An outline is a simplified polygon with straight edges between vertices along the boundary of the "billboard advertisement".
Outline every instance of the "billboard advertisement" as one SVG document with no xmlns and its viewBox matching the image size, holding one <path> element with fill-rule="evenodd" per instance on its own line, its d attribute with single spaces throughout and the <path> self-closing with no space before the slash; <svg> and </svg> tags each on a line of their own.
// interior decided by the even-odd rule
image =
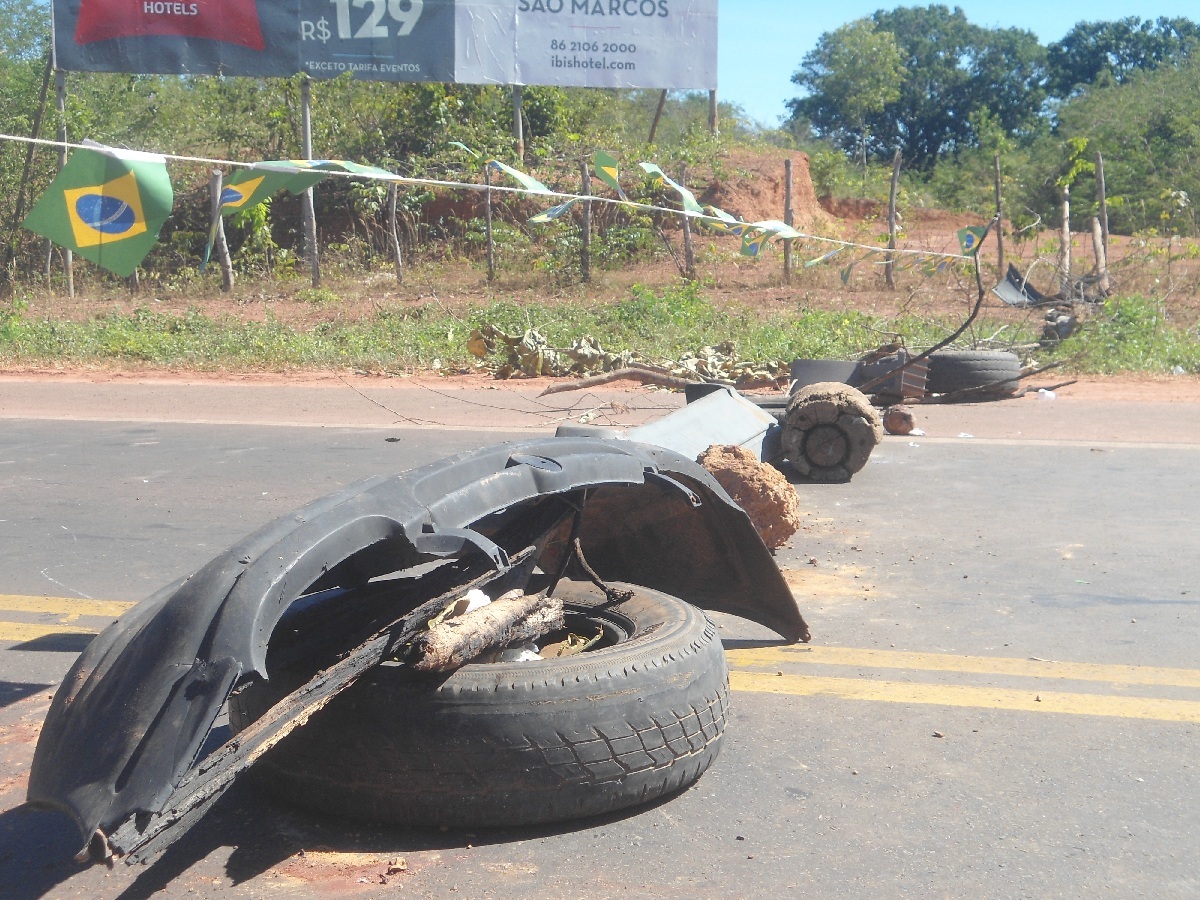
<svg viewBox="0 0 1200 900">
<path fill-rule="evenodd" d="M 58 66 L 65 70 L 139 73 L 286 77 L 302 72 L 317 78 L 332 78 L 347 72 L 363 80 L 686 89 L 716 88 L 717 0 L 54 0 L 55 45 Z"/>
<path fill-rule="evenodd" d="M 460 0 L 456 5 L 456 78 L 458 82 L 627 88 L 716 89 L 717 0 Z"/>
<path fill-rule="evenodd" d="M 54 0 L 55 43 L 58 67 L 68 70 L 125 72 L 148 74 L 209 74 L 288 77 L 304 71 L 316 78 L 333 78 L 347 71 L 364 80 L 403 81 L 454 81 L 454 0 Z"/>
</svg>

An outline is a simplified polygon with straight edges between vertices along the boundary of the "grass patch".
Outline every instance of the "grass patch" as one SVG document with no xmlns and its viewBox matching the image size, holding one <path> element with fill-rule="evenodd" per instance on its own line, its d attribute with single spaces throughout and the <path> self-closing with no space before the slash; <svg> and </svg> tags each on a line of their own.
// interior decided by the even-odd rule
<svg viewBox="0 0 1200 900">
<path fill-rule="evenodd" d="M 1067 368 L 1072 371 L 1102 374 L 1125 372 L 1168 373 L 1180 368 L 1187 373 L 1200 373 L 1200 336 L 1195 328 L 1184 328 L 1172 322 L 1161 300 L 1140 296 L 1111 298 L 1085 322 L 1076 334 L 1049 353 L 1047 357 L 1071 360 Z"/>
<path fill-rule="evenodd" d="M 465 348 L 471 330 L 488 322 L 512 334 L 535 328 L 555 347 L 566 347 L 577 338 L 592 336 L 611 352 L 634 348 L 648 358 L 669 361 L 705 346 L 733 340 L 742 359 L 762 363 L 800 358 L 854 358 L 886 341 L 890 333 L 903 333 L 910 348 L 920 349 L 935 343 L 960 323 L 912 316 L 886 320 L 860 311 L 830 311 L 797 307 L 763 316 L 749 309 L 725 309 L 714 306 L 698 283 L 680 283 L 656 289 L 637 286 L 620 302 L 594 305 L 496 302 L 456 314 L 438 306 L 422 306 L 400 312 L 385 310 L 360 319 L 327 321 L 303 329 L 271 319 L 260 323 L 231 317 L 215 318 L 195 309 L 179 314 L 145 308 L 79 321 L 31 317 L 19 303 L 0 312 L 0 361 L 9 365 L 88 365 L 124 363 L 205 371 L 235 371 L 339 368 L 398 371 L 428 368 L 469 369 L 478 363 Z M 1170 372 L 1178 365 L 1188 372 L 1200 372 L 1200 335 L 1170 322 L 1160 302 L 1140 297 L 1112 299 L 1067 342 L 1038 356 L 1043 360 L 1068 359 L 1071 372 Z M 1015 343 L 1035 343 L 1038 335 L 1027 329 L 1006 335 Z M 972 331 L 990 335 L 999 325 L 983 319 Z"/>
</svg>

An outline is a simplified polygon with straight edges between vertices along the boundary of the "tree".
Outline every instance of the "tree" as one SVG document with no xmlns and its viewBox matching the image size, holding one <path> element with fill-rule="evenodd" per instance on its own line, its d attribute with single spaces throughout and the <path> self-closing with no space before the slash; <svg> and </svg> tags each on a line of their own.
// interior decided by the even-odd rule
<svg viewBox="0 0 1200 900">
<path fill-rule="evenodd" d="M 940 156 L 978 145 L 979 136 L 972 131 L 972 116 L 984 109 L 1014 137 L 1036 133 L 1045 96 L 1045 49 L 1031 32 L 1018 29 L 986 29 L 970 24 L 960 8 L 931 6 L 924 8 L 901 8 L 873 13 L 871 35 L 890 35 L 900 53 L 898 95 L 881 107 L 870 105 L 863 126 L 855 121 L 863 109 L 848 106 L 845 92 L 825 91 L 846 81 L 858 64 L 827 52 L 826 47 L 840 45 L 836 32 L 824 35 L 793 80 L 812 89 L 812 96 L 789 102 L 794 114 L 807 115 L 821 133 L 836 139 L 851 130 L 866 139 L 868 153 L 887 159 L 898 146 L 911 166 L 929 171 Z M 864 63 L 880 81 L 886 78 L 894 61 L 882 66 L 869 58 Z M 845 75 L 818 68 L 833 62 L 840 66 Z M 862 72 L 856 76 L 861 83 L 875 84 Z"/>
<path fill-rule="evenodd" d="M 827 136 L 847 149 L 853 144 L 865 169 L 871 117 L 878 114 L 901 97 L 899 84 L 906 73 L 901 61 L 902 57 L 893 35 L 878 30 L 870 19 L 859 19 L 832 32 L 822 35 L 815 50 L 805 56 L 799 69 L 792 77 L 792 81 L 811 92 L 809 96 L 789 101 L 793 122 L 805 117 Z"/>
<path fill-rule="evenodd" d="M 1048 86 L 1051 96 L 1066 99 L 1087 86 L 1107 81 L 1124 84 L 1135 72 L 1154 69 L 1165 63 L 1176 64 L 1192 54 L 1200 37 L 1200 26 L 1185 18 L 1159 18 L 1154 21 L 1130 17 L 1111 22 L 1078 22 L 1065 37 L 1048 48 Z"/>
</svg>

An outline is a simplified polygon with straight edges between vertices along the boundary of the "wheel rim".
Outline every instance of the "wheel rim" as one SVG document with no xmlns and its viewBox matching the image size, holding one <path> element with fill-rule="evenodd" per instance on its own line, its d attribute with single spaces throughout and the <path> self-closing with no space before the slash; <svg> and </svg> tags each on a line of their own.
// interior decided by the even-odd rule
<svg viewBox="0 0 1200 900">
<path fill-rule="evenodd" d="M 850 451 L 850 444 L 842 430 L 832 425 L 816 425 L 805 434 L 803 447 L 804 455 L 813 465 L 822 468 L 834 467 L 846 461 Z"/>
</svg>

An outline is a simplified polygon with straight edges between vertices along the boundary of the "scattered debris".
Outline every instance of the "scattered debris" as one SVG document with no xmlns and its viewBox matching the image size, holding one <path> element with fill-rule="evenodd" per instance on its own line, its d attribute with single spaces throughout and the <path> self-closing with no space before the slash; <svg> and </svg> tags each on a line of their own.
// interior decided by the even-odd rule
<svg viewBox="0 0 1200 900">
<path fill-rule="evenodd" d="M 882 416 L 882 423 L 886 433 L 894 435 L 907 435 L 913 432 L 915 427 L 915 421 L 911 410 L 908 406 L 898 404 L 886 408 Z"/>
<path fill-rule="evenodd" d="M 735 445 L 712 445 L 697 460 L 747 513 L 766 546 L 773 549 L 781 546 L 799 529 L 801 522 L 798 496 L 794 487 L 779 470 L 761 461 L 747 448 Z"/>
<path fill-rule="evenodd" d="M 604 376 L 584 384 L 554 386 L 557 391 L 601 384 L 620 378 L 630 378 L 677 388 L 688 382 L 713 382 L 744 385 L 769 385 L 778 383 L 787 374 L 787 364 L 781 361 L 758 362 L 739 359 L 734 342 L 727 341 L 697 349 L 669 362 L 650 360 L 637 351 L 627 350 L 617 353 L 604 350 L 597 340 L 589 336 L 576 339 L 568 348 L 554 348 L 537 330 L 529 329 L 519 337 L 507 334 L 493 325 L 487 324 L 472 332 L 468 340 L 468 349 L 477 358 L 487 361 L 496 354 L 501 354 L 502 361 L 491 360 L 488 366 L 496 378 L 581 375 L 591 373 Z M 680 379 L 680 384 L 661 381 L 669 378 Z"/>
</svg>

